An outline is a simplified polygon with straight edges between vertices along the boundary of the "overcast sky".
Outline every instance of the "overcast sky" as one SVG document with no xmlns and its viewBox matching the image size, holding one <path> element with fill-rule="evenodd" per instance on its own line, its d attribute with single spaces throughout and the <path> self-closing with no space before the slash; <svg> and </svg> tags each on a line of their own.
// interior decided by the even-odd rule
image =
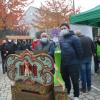
<svg viewBox="0 0 100 100">
<path fill-rule="evenodd" d="M 94 6 L 100 5 L 100 0 L 74 0 L 75 2 L 75 7 L 78 8 L 76 7 L 81 7 L 81 10 L 82 12 L 90 9 L 96 7 Z M 35 0 L 34 4 L 32 5 L 35 7 L 39 7 L 42 1 L 43 2 L 46 0 Z"/>
</svg>

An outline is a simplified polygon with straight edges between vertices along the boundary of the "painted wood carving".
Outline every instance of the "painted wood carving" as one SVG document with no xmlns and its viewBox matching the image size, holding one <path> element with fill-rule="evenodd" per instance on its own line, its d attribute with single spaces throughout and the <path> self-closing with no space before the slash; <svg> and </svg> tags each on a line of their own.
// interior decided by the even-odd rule
<svg viewBox="0 0 100 100">
<path fill-rule="evenodd" d="M 32 52 L 27 50 L 22 53 L 18 55 L 15 54 L 9 55 L 6 61 L 7 70 L 7 74 L 10 80 L 12 80 L 16 82 L 17 81 L 23 81 L 27 82 L 25 81 L 30 80 L 32 83 L 37 82 L 40 84 L 47 86 L 47 85 L 51 85 L 53 82 L 53 75 L 51 71 L 53 70 L 53 65 L 54 63 L 52 59 L 49 55 L 42 53 L 36 55 Z"/>
</svg>

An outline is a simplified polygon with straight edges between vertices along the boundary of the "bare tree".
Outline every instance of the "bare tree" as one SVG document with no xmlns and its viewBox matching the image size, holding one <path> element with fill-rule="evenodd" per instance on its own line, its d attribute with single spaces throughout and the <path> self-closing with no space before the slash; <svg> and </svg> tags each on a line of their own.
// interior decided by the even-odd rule
<svg viewBox="0 0 100 100">
<path fill-rule="evenodd" d="M 41 29 L 47 29 L 56 27 L 60 25 L 61 23 L 67 21 L 65 22 L 69 22 L 69 16 L 75 13 L 75 12 L 79 12 L 80 11 L 79 7 L 76 11 L 73 7 L 73 5 L 72 0 L 46 0 L 44 4 L 42 3 L 41 2 L 41 6 L 38 11 L 36 15 L 35 13 L 34 16 L 38 19 L 32 21 L 36 24 L 32 24 L 35 26 Z"/>
</svg>

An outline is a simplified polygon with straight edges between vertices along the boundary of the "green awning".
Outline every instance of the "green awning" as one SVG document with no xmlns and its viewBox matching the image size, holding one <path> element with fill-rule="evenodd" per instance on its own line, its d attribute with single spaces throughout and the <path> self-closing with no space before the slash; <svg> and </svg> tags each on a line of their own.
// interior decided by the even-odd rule
<svg viewBox="0 0 100 100">
<path fill-rule="evenodd" d="M 75 15 L 72 15 L 70 18 L 70 23 L 73 24 L 80 24 L 93 26 L 100 27 L 100 5 L 98 6 L 96 6 L 96 7 L 85 12 L 80 13 Z"/>
</svg>

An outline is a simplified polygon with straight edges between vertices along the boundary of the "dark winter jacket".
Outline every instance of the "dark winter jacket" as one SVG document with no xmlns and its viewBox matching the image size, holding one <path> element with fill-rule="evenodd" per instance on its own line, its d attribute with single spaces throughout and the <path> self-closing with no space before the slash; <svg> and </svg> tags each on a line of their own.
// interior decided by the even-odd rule
<svg viewBox="0 0 100 100">
<path fill-rule="evenodd" d="M 7 55 L 7 44 L 5 43 L 0 46 L 1 56 L 2 59 L 6 59 Z"/>
<path fill-rule="evenodd" d="M 61 67 L 65 66 L 65 64 L 67 68 L 67 65 L 73 65 L 80 64 L 80 58 L 81 60 L 83 49 L 82 51 L 81 43 L 78 37 L 76 36 L 75 36 L 73 31 L 70 31 L 69 34 L 66 35 L 60 39 L 60 43 L 61 53 Z"/>
<path fill-rule="evenodd" d="M 7 45 L 8 56 L 10 54 L 14 54 L 15 52 L 15 44 L 12 42 L 8 42 Z"/>
<path fill-rule="evenodd" d="M 91 55 L 95 53 L 95 46 L 92 40 L 90 40 L 92 39 L 88 37 L 83 35 L 80 35 L 79 37 L 82 45 L 83 53 L 83 58 L 82 56 L 83 59 L 93 56 Z"/>
</svg>

